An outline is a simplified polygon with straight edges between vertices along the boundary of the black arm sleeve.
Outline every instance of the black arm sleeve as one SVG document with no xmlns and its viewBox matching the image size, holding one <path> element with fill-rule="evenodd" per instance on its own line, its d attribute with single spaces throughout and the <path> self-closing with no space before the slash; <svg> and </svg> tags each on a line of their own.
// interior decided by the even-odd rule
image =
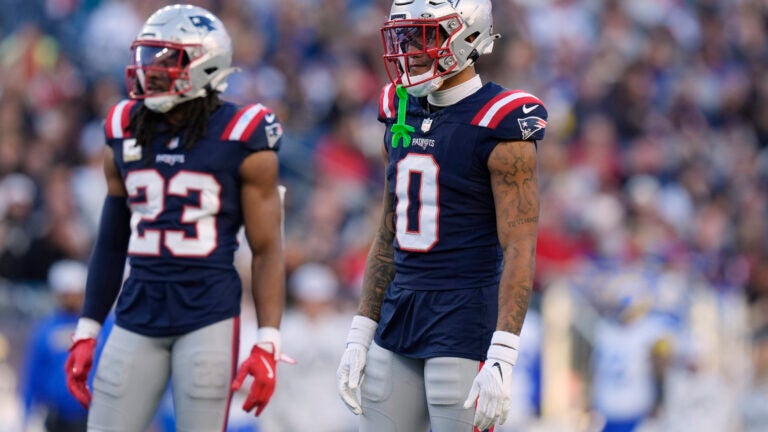
<svg viewBox="0 0 768 432">
<path fill-rule="evenodd" d="M 126 198 L 117 196 L 107 196 L 103 206 L 98 234 L 89 264 L 84 306 L 83 311 L 83 316 L 103 323 L 118 295 L 121 287 L 130 233 L 130 211 L 126 204 Z"/>
</svg>

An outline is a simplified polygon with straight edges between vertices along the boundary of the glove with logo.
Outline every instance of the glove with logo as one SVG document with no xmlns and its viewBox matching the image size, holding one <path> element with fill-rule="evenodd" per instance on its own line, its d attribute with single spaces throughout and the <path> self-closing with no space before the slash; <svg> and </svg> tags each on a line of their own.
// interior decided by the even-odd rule
<svg viewBox="0 0 768 432">
<path fill-rule="evenodd" d="M 96 342 L 96 338 L 87 338 L 74 341 L 69 350 L 69 354 L 65 366 L 67 386 L 69 391 L 81 404 L 87 410 L 91 400 L 91 394 L 87 386 L 87 379 L 93 363 L 94 353 Z"/>
<path fill-rule="evenodd" d="M 362 413 L 361 403 L 357 395 L 357 390 L 362 380 L 367 359 L 367 353 L 374 336 L 378 323 L 365 316 L 356 315 L 353 319 L 347 340 L 347 346 L 337 370 L 338 391 L 342 400 L 354 415 L 358 415 Z"/>
<path fill-rule="evenodd" d="M 231 385 L 231 391 L 239 390 L 247 376 L 252 376 L 253 380 L 249 393 L 242 406 L 244 411 L 249 412 L 256 407 L 255 415 L 259 416 L 269 401 L 274 392 L 276 380 L 276 365 L 279 360 L 292 364 L 296 362 L 293 359 L 279 353 L 280 339 L 279 330 L 272 327 L 261 327 L 259 331 L 259 342 L 253 346 L 249 357 L 241 364 Z"/>
<path fill-rule="evenodd" d="M 487 354 L 487 358 L 474 380 L 469 394 L 464 404 L 464 409 L 469 408 L 476 403 L 476 409 L 474 419 L 474 425 L 480 430 L 489 429 L 497 420 L 499 425 L 505 423 L 511 404 L 511 375 L 518 356 L 519 336 L 505 331 L 495 331 Z"/>
</svg>

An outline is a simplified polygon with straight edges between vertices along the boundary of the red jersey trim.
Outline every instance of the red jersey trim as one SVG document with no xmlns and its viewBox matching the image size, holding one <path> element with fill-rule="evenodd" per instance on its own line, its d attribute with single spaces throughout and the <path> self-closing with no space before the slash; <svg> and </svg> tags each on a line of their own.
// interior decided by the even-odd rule
<svg viewBox="0 0 768 432">
<path fill-rule="evenodd" d="M 493 128 L 497 127 L 502 120 L 512 111 L 522 106 L 529 104 L 533 107 L 535 105 L 543 105 L 542 101 L 536 97 L 528 93 L 517 90 L 512 90 L 501 93 L 486 103 L 471 121 L 471 125 Z"/>
</svg>

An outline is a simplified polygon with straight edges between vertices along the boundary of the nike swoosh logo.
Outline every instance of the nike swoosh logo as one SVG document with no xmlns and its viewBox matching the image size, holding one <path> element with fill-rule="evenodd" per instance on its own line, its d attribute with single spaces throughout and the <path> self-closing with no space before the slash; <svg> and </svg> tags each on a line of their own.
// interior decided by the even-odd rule
<svg viewBox="0 0 768 432">
<path fill-rule="evenodd" d="M 523 105 L 522 110 L 525 114 L 528 114 L 540 105 L 537 104 L 530 107 L 526 106 L 528 105 Z"/>
<path fill-rule="evenodd" d="M 273 379 L 274 377 L 274 372 L 271 365 L 270 364 L 264 357 L 260 357 L 261 360 L 267 369 L 267 378 L 269 379 Z"/>
<path fill-rule="evenodd" d="M 503 383 L 503 375 L 502 370 L 499 363 L 497 362 L 496 362 L 491 366 L 497 368 L 502 381 Z"/>
<path fill-rule="evenodd" d="M 265 115 L 265 119 L 268 123 L 272 123 L 275 119 L 275 114 L 273 113 L 269 113 Z"/>
</svg>

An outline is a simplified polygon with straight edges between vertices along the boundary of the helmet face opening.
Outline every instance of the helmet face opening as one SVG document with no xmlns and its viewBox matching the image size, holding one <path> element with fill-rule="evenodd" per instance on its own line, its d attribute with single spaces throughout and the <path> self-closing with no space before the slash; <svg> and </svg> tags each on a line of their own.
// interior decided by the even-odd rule
<svg viewBox="0 0 768 432">
<path fill-rule="evenodd" d="M 461 21 L 454 15 L 437 19 L 403 19 L 387 21 L 381 29 L 382 40 L 384 48 L 383 59 L 388 76 L 393 83 L 408 87 L 420 84 L 450 73 L 458 66 L 450 47 L 452 38 L 461 28 Z"/>
<path fill-rule="evenodd" d="M 140 99 L 156 96 L 184 94 L 191 89 L 189 77 L 189 65 L 195 59 L 190 57 L 189 53 L 202 53 L 200 45 L 186 45 L 161 41 L 141 40 L 133 43 L 131 64 L 126 69 L 126 82 L 131 98 Z"/>
</svg>

